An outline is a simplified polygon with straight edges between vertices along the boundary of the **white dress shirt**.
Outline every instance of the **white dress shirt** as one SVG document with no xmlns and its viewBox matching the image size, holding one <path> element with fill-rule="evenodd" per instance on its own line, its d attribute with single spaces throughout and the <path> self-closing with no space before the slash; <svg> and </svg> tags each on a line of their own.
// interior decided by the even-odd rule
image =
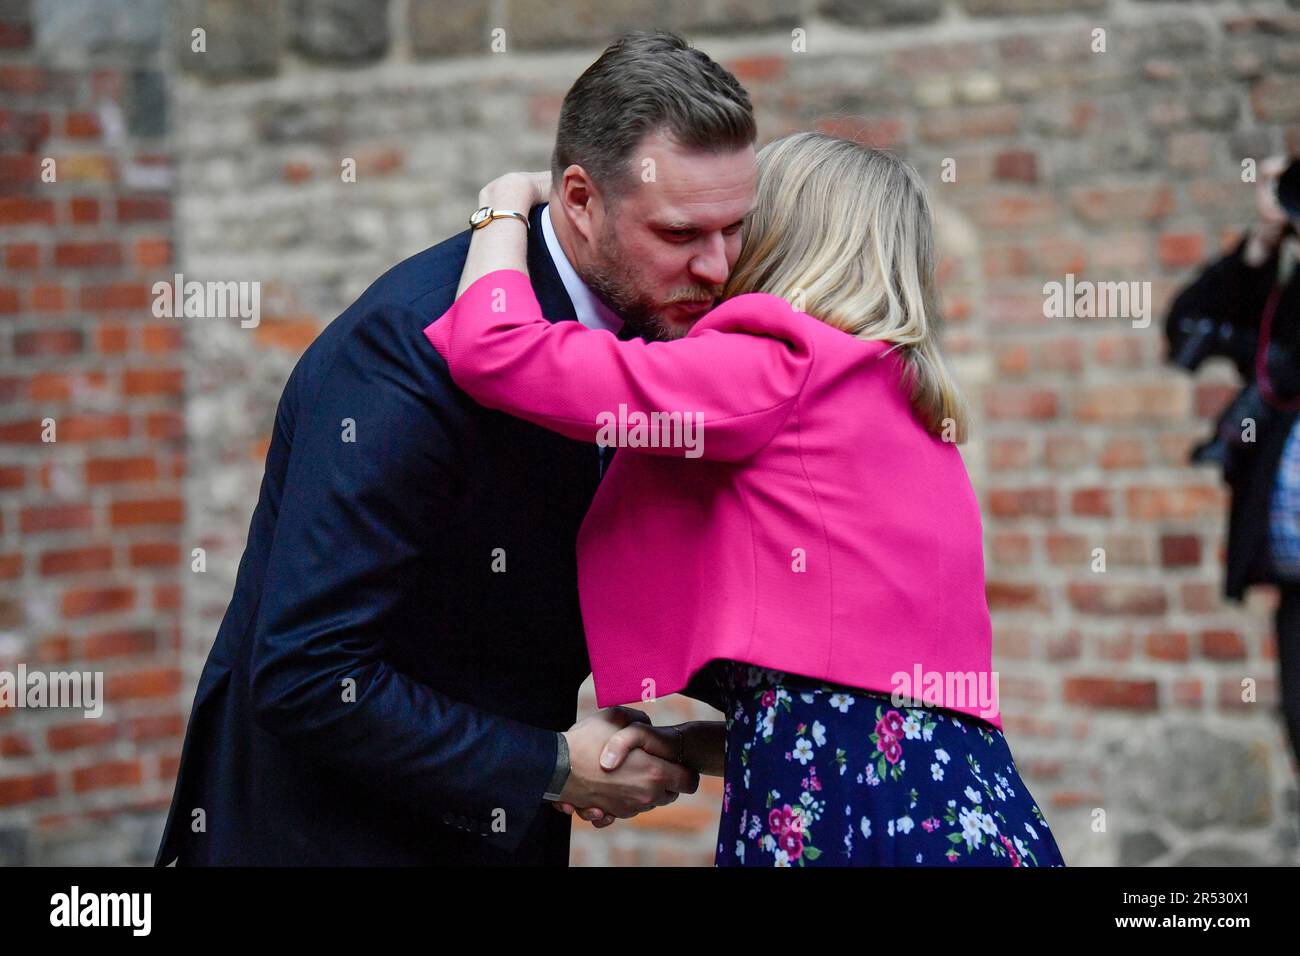
<svg viewBox="0 0 1300 956">
<path fill-rule="evenodd" d="M 548 203 L 540 216 L 544 238 L 549 253 L 575 311 L 578 321 L 588 328 L 605 329 L 617 335 L 623 324 L 621 318 L 599 299 L 578 275 L 562 249 L 554 230 Z"/>
</svg>

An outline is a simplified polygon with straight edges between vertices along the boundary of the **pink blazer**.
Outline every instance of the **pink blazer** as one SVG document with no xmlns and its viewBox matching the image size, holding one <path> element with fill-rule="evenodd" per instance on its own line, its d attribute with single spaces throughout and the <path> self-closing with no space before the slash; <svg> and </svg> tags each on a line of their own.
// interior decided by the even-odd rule
<svg viewBox="0 0 1300 956">
<path fill-rule="evenodd" d="M 580 600 L 599 707 L 677 693 L 710 659 L 726 658 L 903 697 L 981 717 L 1000 729 L 978 503 L 958 449 L 925 431 L 898 382 L 902 365 L 883 342 L 861 340 L 795 310 L 778 296 L 759 293 L 733 297 L 702 317 L 684 338 L 669 342 L 621 341 L 608 331 L 544 319 L 525 273 L 500 269 L 481 278 L 424 333 L 447 362 L 454 381 L 478 402 L 580 440 L 619 445 L 576 539 Z"/>
</svg>

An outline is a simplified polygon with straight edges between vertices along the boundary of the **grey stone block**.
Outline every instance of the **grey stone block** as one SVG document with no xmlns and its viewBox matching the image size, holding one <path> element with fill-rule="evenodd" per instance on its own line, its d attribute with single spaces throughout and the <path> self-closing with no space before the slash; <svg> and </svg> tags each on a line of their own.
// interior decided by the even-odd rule
<svg viewBox="0 0 1300 956">
<path fill-rule="evenodd" d="M 213 80 L 225 80 L 272 75 L 278 71 L 281 48 L 281 10 L 279 0 L 184 0 L 174 18 L 176 61 L 187 72 Z M 205 51 L 199 52 L 193 50 L 193 32 L 197 27 L 205 31 Z"/>
<path fill-rule="evenodd" d="M 859 0 L 822 0 L 819 11 L 829 19 L 856 26 L 871 27 L 916 23 L 936 20 L 942 13 L 943 7 L 942 0 L 876 0 L 870 3 Z"/>
<path fill-rule="evenodd" d="M 408 15 L 408 30 L 413 51 L 418 56 L 465 56 L 487 52 L 490 48 L 489 3 L 485 0 L 463 0 L 450 6 L 437 0 L 411 0 Z M 507 50 L 511 46 L 507 37 Z"/>
<path fill-rule="evenodd" d="M 351 64 L 373 61 L 383 57 L 389 46 L 388 0 L 294 0 L 291 9 L 291 18 L 294 49 L 311 59 L 321 62 Z"/>
<path fill-rule="evenodd" d="M 141 55 L 152 53 L 161 48 L 165 15 L 164 0 L 36 0 L 32 10 L 37 48 L 54 62 L 62 64 L 82 62 L 91 54 L 118 53 Z"/>
</svg>

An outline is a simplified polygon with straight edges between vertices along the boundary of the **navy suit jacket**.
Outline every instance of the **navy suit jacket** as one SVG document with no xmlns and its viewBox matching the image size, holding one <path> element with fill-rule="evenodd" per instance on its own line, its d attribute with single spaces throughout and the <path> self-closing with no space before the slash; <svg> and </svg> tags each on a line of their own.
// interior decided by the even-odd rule
<svg viewBox="0 0 1300 956">
<path fill-rule="evenodd" d="M 595 448 L 477 405 L 458 389 L 422 330 L 453 303 L 469 240 L 468 230 L 393 267 L 323 331 L 302 356 L 284 388 L 234 592 L 198 684 L 157 864 L 568 864 L 570 819 L 541 801 L 557 760 L 555 732 L 574 723 L 578 688 L 589 672 L 578 603 L 574 549 L 577 529 L 597 487 L 601 464 Z M 545 313 L 555 320 L 577 320 L 540 233 L 539 206 L 531 212 L 529 272 Z"/>
</svg>

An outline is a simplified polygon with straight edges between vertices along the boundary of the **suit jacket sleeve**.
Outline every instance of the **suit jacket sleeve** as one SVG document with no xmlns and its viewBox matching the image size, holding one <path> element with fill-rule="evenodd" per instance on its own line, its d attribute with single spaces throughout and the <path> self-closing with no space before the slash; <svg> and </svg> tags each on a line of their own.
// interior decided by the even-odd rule
<svg viewBox="0 0 1300 956">
<path fill-rule="evenodd" d="M 366 316 L 312 377 L 295 375 L 290 457 L 254 635 L 249 684 L 255 720 L 287 745 L 311 752 L 325 764 L 376 788 L 440 826 L 447 811 L 479 821 L 503 819 L 505 830 L 485 837 L 508 852 L 515 848 L 542 806 L 541 798 L 554 770 L 557 746 L 554 732 L 508 719 L 452 699 L 397 670 L 384 658 L 385 638 L 402 624 L 401 602 L 428 585 L 413 576 L 419 554 L 435 545 L 447 518 L 459 453 L 444 403 L 428 393 L 432 378 L 419 318 L 398 320 L 406 306 L 385 306 Z M 430 633 L 427 652 L 438 654 L 437 633 Z"/>
<path fill-rule="evenodd" d="M 457 384 L 484 406 L 496 408 L 579 440 L 600 442 L 623 405 L 627 415 L 681 415 L 698 424 L 700 458 L 737 461 L 752 456 L 771 440 L 793 409 L 812 365 L 812 344 L 791 307 L 776 295 L 752 294 L 731 299 L 703 317 L 686 337 L 668 342 L 622 341 L 606 330 L 590 330 L 576 322 L 547 322 L 524 272 L 498 269 L 474 282 L 441 318 L 426 329 L 426 337 L 446 360 Z M 628 451 L 683 457 L 682 445 L 626 445 Z"/>
</svg>

